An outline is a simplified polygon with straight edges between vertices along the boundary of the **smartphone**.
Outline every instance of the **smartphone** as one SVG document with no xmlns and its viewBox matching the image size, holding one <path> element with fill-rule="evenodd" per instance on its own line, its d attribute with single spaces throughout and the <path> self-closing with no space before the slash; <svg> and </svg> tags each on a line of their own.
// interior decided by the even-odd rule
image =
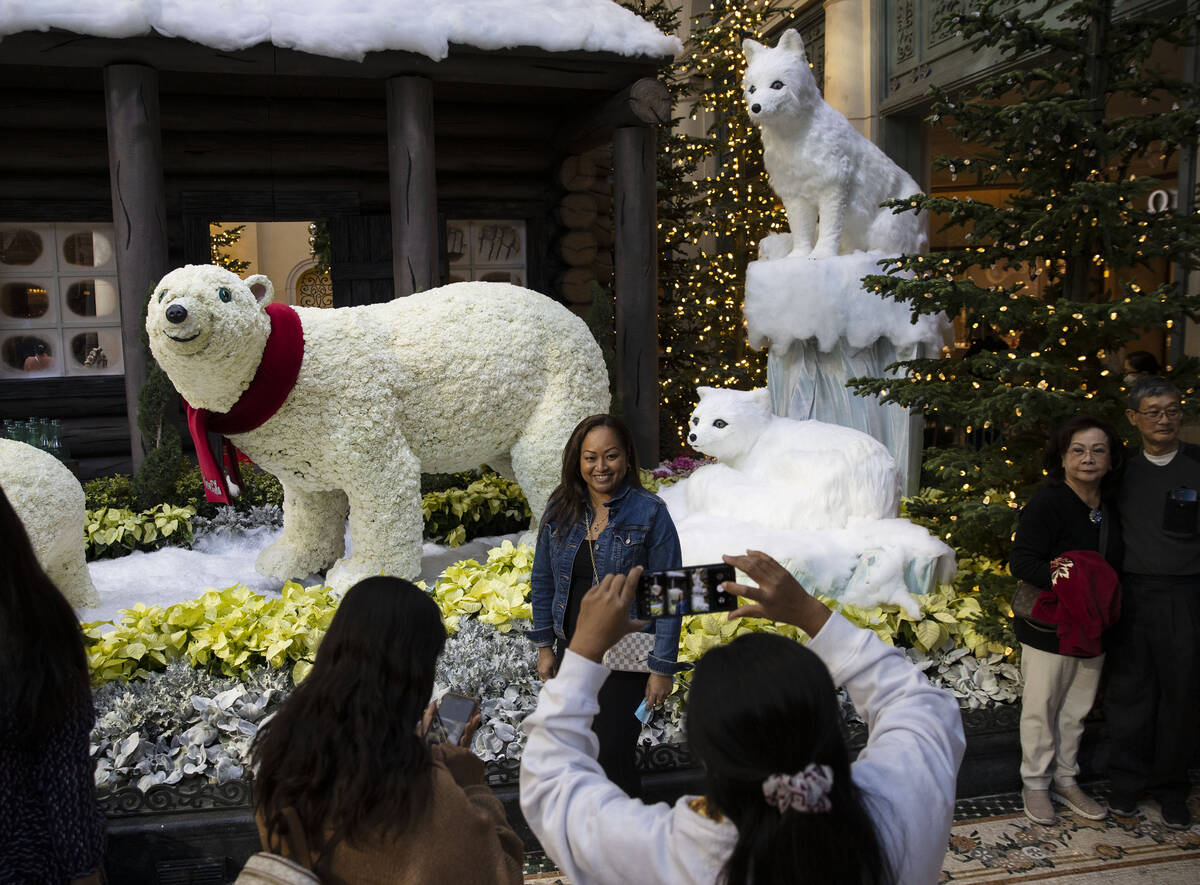
<svg viewBox="0 0 1200 885">
<path fill-rule="evenodd" d="M 722 587 L 723 582 L 735 580 L 735 569 L 730 565 L 718 563 L 657 572 L 644 572 L 640 579 L 636 596 L 636 610 L 638 619 L 649 619 L 734 610 L 737 606 L 737 595 L 726 593 Z"/>
<path fill-rule="evenodd" d="M 430 728 L 430 733 L 438 732 L 437 736 L 443 742 L 453 745 L 458 745 L 470 720 L 477 710 L 479 704 L 472 698 L 448 692 L 441 700 Z"/>
</svg>

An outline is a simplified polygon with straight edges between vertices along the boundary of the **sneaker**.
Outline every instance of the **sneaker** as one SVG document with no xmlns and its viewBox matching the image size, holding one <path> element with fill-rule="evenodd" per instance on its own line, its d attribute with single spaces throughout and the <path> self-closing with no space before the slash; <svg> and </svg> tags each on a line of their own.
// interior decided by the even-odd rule
<svg viewBox="0 0 1200 885">
<path fill-rule="evenodd" d="M 1086 794 L 1077 784 L 1065 785 L 1057 785 L 1053 787 L 1052 797 L 1063 803 L 1077 815 L 1090 820 L 1101 820 L 1107 817 L 1108 811 L 1098 802 Z"/>
<path fill-rule="evenodd" d="M 1160 808 L 1164 824 L 1171 829 L 1181 830 L 1191 828 L 1193 821 L 1185 800 L 1179 799 L 1174 800 L 1160 800 Z"/>
<path fill-rule="evenodd" d="M 1056 817 L 1049 789 L 1033 789 L 1026 787 L 1022 790 L 1024 813 L 1034 823 L 1049 825 L 1055 822 Z"/>
<path fill-rule="evenodd" d="M 1139 814 L 1137 798 L 1130 794 L 1123 794 L 1115 792 L 1108 797 L 1108 804 L 1110 812 L 1115 815 L 1123 817 L 1134 817 Z"/>
</svg>

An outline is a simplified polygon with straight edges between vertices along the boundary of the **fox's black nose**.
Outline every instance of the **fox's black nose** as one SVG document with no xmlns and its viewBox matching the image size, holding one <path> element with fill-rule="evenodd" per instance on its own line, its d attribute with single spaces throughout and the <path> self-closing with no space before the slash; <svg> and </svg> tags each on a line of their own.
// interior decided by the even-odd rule
<svg viewBox="0 0 1200 885">
<path fill-rule="evenodd" d="M 695 433 L 691 433 L 688 438 L 689 442 L 693 443 L 696 441 L 697 437 Z"/>
<path fill-rule="evenodd" d="M 757 113 L 761 111 L 761 105 L 758 103 L 752 104 L 750 109 L 752 113 Z"/>
<path fill-rule="evenodd" d="M 168 321 L 173 324 L 178 324 L 183 322 L 187 319 L 188 313 L 185 307 L 177 303 L 169 305 L 165 312 L 165 316 Z"/>
</svg>

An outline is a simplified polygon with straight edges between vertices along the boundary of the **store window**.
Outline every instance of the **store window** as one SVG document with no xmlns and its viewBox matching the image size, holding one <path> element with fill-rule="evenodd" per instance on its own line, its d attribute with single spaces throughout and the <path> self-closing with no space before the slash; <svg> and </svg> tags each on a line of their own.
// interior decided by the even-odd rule
<svg viewBox="0 0 1200 885">
<path fill-rule="evenodd" d="M 526 229 L 524 220 L 448 220 L 447 225 L 447 247 L 450 282 L 477 281 L 504 282 L 524 286 L 526 278 Z"/>
<path fill-rule="evenodd" d="M 120 305 L 111 225 L 2 223 L 0 227 L 0 379 L 25 379 L 123 373 Z"/>
</svg>

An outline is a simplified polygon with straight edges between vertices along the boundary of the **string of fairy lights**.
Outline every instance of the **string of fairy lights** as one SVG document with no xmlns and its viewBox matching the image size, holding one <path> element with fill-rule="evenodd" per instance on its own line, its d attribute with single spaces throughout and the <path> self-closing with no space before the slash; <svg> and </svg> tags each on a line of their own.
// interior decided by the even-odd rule
<svg viewBox="0 0 1200 885">
<path fill-rule="evenodd" d="M 664 454 L 686 447 L 687 418 L 696 402 L 696 386 L 752 388 L 766 385 L 766 355 L 748 348 L 742 313 L 746 264 L 756 256 L 758 241 L 768 233 L 786 229 L 786 218 L 768 182 L 761 158 L 761 141 L 744 108 L 741 83 L 746 65 L 741 46 L 744 37 L 760 39 L 778 19 L 779 5 L 775 0 L 716 2 L 696 19 L 686 52 L 666 75 L 679 101 L 676 108 L 692 122 L 707 123 L 703 137 L 676 132 L 665 140 L 660 171 L 665 193 L 659 219 L 660 263 L 661 437 Z"/>
</svg>

